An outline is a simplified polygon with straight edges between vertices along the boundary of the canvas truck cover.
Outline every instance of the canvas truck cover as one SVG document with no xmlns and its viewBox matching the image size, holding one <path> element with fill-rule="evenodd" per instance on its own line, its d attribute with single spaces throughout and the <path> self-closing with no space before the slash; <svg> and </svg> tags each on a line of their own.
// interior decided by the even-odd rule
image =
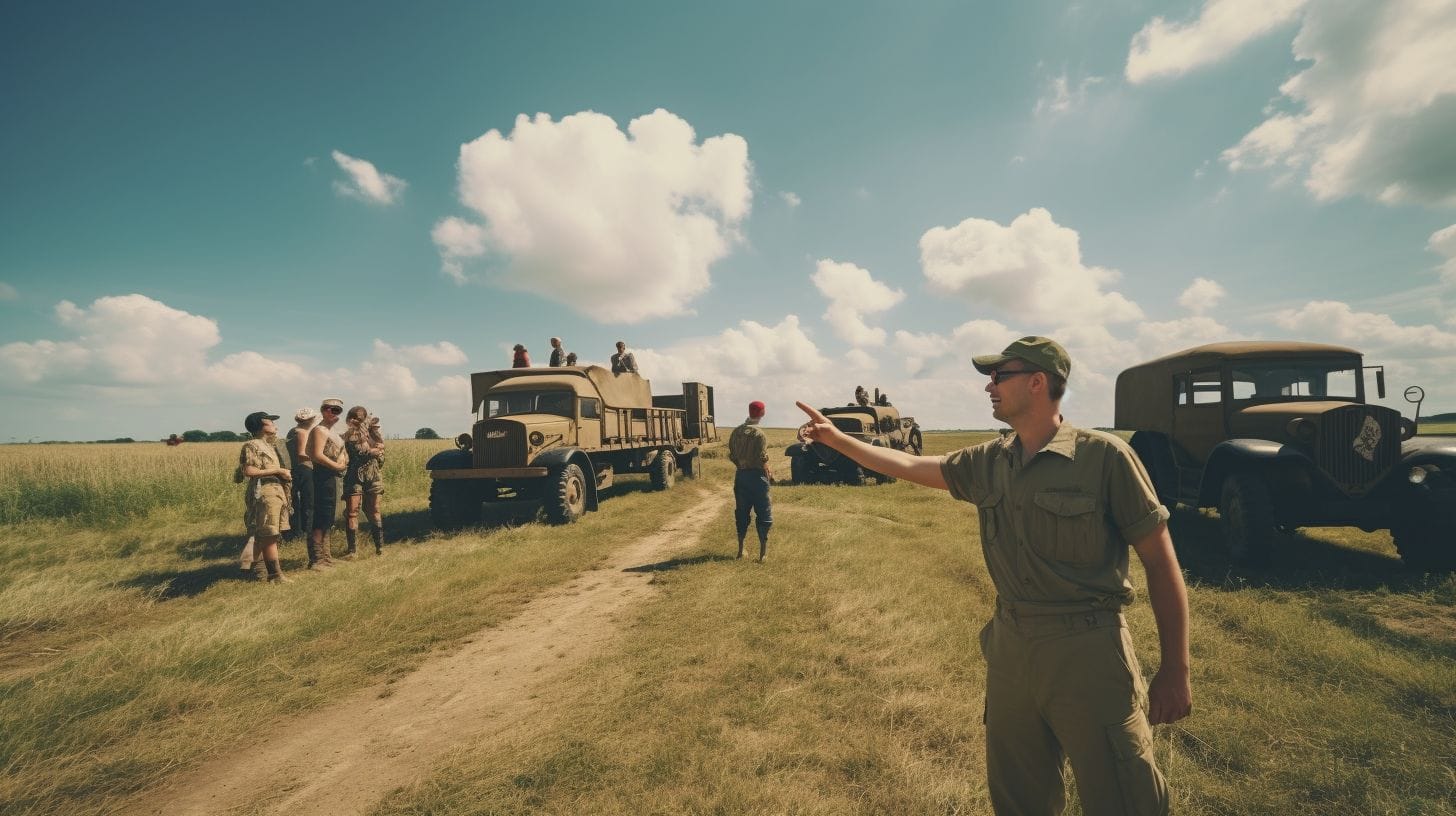
<svg viewBox="0 0 1456 816">
<path fill-rule="evenodd" d="M 1177 352 L 1128 368 L 1119 375 L 1116 382 L 1114 427 L 1123 430 L 1145 430 L 1170 433 L 1173 401 L 1173 376 L 1180 373 L 1218 368 L 1228 361 L 1235 360 L 1328 358 L 1333 357 L 1359 358 L 1361 353 L 1348 347 L 1305 342 L 1279 341 L 1234 341 L 1202 345 Z"/>
<path fill-rule="evenodd" d="M 650 381 L 633 373 L 614 374 L 608 369 L 598 366 L 518 368 L 475 373 L 471 375 L 472 393 L 472 411 L 477 410 L 490 390 L 507 381 L 518 380 L 525 387 L 563 387 L 585 396 L 600 396 L 606 406 L 620 408 L 652 408 Z"/>
</svg>

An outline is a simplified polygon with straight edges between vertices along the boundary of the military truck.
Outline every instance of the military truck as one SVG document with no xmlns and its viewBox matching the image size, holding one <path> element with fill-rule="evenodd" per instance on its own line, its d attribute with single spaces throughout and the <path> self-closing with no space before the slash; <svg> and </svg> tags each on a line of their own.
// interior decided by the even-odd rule
<svg viewBox="0 0 1456 816">
<path fill-rule="evenodd" d="M 1417 404 L 1415 420 L 1403 418 L 1397 410 L 1367 402 L 1367 381 L 1373 377 L 1379 399 L 1385 396 L 1384 367 L 1364 365 L 1361 353 L 1346 347 L 1302 342 L 1220 342 L 1184 350 L 1125 370 L 1116 381 L 1115 428 L 1134 432 L 1129 443 L 1143 461 L 1164 504 L 1218 509 L 1228 549 L 1235 562 L 1257 565 L 1267 562 L 1276 530 L 1291 531 L 1298 527 L 1355 526 L 1367 531 L 1390 529 L 1403 562 L 1410 568 L 1434 571 L 1456 570 L 1456 437 L 1416 436 L 1421 389 L 1409 388 L 1406 397 Z"/>
<path fill-rule="evenodd" d="M 697 382 L 683 383 L 680 394 L 652 396 L 649 381 L 633 373 L 615 374 L 599 365 L 543 368 L 517 368 L 476 373 L 471 376 L 473 428 L 456 439 L 457 449 L 438 452 L 425 465 L 431 476 L 430 513 L 436 527 L 451 529 L 480 522 L 484 503 L 538 502 L 551 524 L 568 524 L 598 507 L 599 491 L 611 485 L 616 474 L 649 473 L 653 487 L 664 490 L 672 487 L 678 473 L 694 478 L 698 474 L 700 443 L 717 440 L 712 387 Z"/>
<path fill-rule="evenodd" d="M 913 417 L 902 417 L 896 407 L 880 399 L 874 404 L 824 408 L 820 412 L 843 432 L 870 444 L 908 451 L 920 456 L 922 448 L 922 434 Z M 789 459 L 792 482 L 796 484 L 837 483 L 861 486 L 868 477 L 878 483 L 893 482 L 894 478 L 863 467 L 848 457 L 821 443 L 813 442 L 808 444 L 796 443 L 786 449 L 785 454 Z"/>
</svg>

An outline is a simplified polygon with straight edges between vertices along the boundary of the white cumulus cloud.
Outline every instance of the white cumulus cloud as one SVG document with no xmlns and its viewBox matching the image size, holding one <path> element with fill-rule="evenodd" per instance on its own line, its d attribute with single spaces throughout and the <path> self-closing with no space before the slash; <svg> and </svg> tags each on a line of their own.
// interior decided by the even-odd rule
<svg viewBox="0 0 1456 816">
<path fill-rule="evenodd" d="M 1004 226 L 987 219 L 969 218 L 952 227 L 934 227 L 920 238 L 921 268 L 935 290 L 961 296 L 976 304 L 992 307 L 1026 323 L 1055 325 L 1071 313 L 1088 323 L 1111 323 L 1132 321 L 1142 317 L 1141 308 L 1118 292 L 1103 290 L 1121 277 L 1116 270 L 1083 264 L 1078 232 L 1057 224 L 1045 208 L 1033 208 Z"/>
<path fill-rule="evenodd" d="M 394 362 L 436 366 L 464 366 L 468 361 L 467 355 L 456 344 L 446 341 L 437 343 L 396 347 L 376 337 L 373 344 L 374 359 L 384 362 Z"/>
<path fill-rule="evenodd" d="M 433 230 L 446 273 L 463 278 L 463 260 L 495 252 L 505 263 L 494 282 L 566 304 L 597 320 L 628 323 L 683 313 L 710 285 L 710 266 L 727 255 L 739 238 L 737 227 L 750 211 L 752 190 L 747 141 L 731 133 L 698 141 L 691 124 L 664 109 L 631 120 L 624 133 L 609 116 L 587 111 L 554 121 L 546 114 L 518 117 L 509 136 L 494 129 L 460 148 L 459 183 L 461 202 L 483 220 L 482 224 L 446 219 Z"/>
<path fill-rule="evenodd" d="M 1161 77 L 1176 76 L 1226 58 L 1247 42 L 1266 34 L 1296 18 L 1307 0 L 1207 0 L 1196 20 L 1188 23 L 1171 23 L 1161 17 L 1156 17 L 1135 34 L 1132 41 L 1125 70 L 1126 79 L 1135 84 Z"/>
<path fill-rule="evenodd" d="M 1232 170 L 1269 169 L 1282 177 L 1294 175 L 1318 201 L 1361 195 L 1387 203 L 1456 204 L 1456 86 L 1456 3 L 1414 0 L 1356 3 L 1333 0 L 1310 0 L 1293 43 L 1294 56 L 1307 67 L 1281 85 L 1282 104 L 1272 106 L 1266 119 L 1221 155 Z"/>
<path fill-rule="evenodd" d="M 802 203 L 800 196 L 790 191 L 783 191 L 779 193 L 781 200 L 790 208 L 797 208 Z"/>
<path fill-rule="evenodd" d="M 868 271 L 851 263 L 839 262 L 829 259 L 820 259 L 811 278 L 815 286 L 830 302 L 824 317 L 840 338 L 857 347 L 884 345 L 886 335 L 885 329 L 869 326 L 865 321 L 865 315 L 886 311 L 903 300 L 905 293 L 874 279 Z"/>
<path fill-rule="evenodd" d="M 339 194 L 360 199 L 374 204 L 387 205 L 394 203 L 407 186 L 405 181 L 397 177 L 379 171 L 374 164 L 366 160 L 354 157 L 334 149 L 331 155 L 338 166 L 348 177 L 348 181 L 335 181 L 334 188 Z"/>
<path fill-rule="evenodd" d="M 1225 289 L 1217 282 L 1206 278 L 1198 277 L 1183 291 L 1178 300 L 1179 304 L 1189 311 L 1200 314 L 1216 307 L 1226 295 Z"/>
<path fill-rule="evenodd" d="M 18 292 L 14 286 L 4 282 L 0 282 L 0 301 L 12 301 L 18 299 Z"/>
<path fill-rule="evenodd" d="M 1449 283 L 1456 284 L 1456 223 L 1432 234 L 1428 240 L 1427 248 L 1444 258 L 1441 268 L 1442 279 Z"/>
<path fill-rule="evenodd" d="M 1429 356 L 1456 357 L 1456 334 L 1431 325 L 1403 325 L 1386 314 L 1356 311 L 1347 303 L 1336 301 L 1313 301 L 1297 309 L 1279 310 L 1274 316 L 1275 323 L 1284 329 L 1299 333 L 1302 338 L 1350 345 L 1357 348 L 1375 348 L 1385 352 L 1414 357 Z"/>
</svg>

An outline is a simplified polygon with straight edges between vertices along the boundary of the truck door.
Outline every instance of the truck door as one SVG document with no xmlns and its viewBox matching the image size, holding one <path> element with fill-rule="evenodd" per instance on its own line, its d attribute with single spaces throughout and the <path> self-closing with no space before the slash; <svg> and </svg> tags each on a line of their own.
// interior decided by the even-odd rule
<svg viewBox="0 0 1456 816">
<path fill-rule="evenodd" d="M 1177 374 L 1174 379 L 1173 442 L 1193 462 L 1178 460 L 1180 467 L 1197 464 L 1200 469 L 1215 446 L 1228 438 L 1225 423 L 1225 398 L 1221 371 L 1217 369 L 1206 369 Z M 1186 490 L 1188 482 L 1180 478 L 1180 486 Z"/>
<path fill-rule="evenodd" d="M 578 447 L 588 450 L 598 449 L 602 443 L 602 425 L 603 421 L 600 400 L 588 397 L 580 397 L 578 401 L 578 434 L 577 443 Z"/>
</svg>

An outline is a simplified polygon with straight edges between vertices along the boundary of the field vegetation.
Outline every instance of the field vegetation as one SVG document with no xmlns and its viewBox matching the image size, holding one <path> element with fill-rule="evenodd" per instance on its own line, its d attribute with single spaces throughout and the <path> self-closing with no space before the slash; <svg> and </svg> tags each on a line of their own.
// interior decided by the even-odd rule
<svg viewBox="0 0 1456 816">
<path fill-rule="evenodd" d="M 301 544 L 282 548 L 295 583 L 270 587 L 243 581 L 239 568 L 241 489 L 230 481 L 237 445 L 0 446 L 0 812 L 45 814 L 104 813 L 176 773 L 287 726 L 291 719 L 362 687 L 386 683 L 510 616 L 535 594 L 585 570 L 622 544 L 663 525 L 710 491 L 728 491 L 731 466 L 710 450 L 704 477 L 667 493 L 649 493 L 645 479 L 622 478 L 601 509 L 569 528 L 552 528 L 515 519 L 453 535 L 428 529 L 423 461 L 444 442 L 390 442 L 385 503 L 388 550 L 322 575 L 300 573 Z M 459 746 L 429 777 L 379 803 L 378 813 L 908 813 L 986 813 L 981 725 L 983 670 L 974 639 L 995 598 L 981 562 L 973 509 L 938 492 L 900 483 L 862 488 L 780 485 L 774 491 L 776 526 L 768 565 L 734 561 L 729 506 L 671 561 L 651 566 L 660 594 L 636 611 L 620 646 L 555 688 L 541 716 L 493 741 Z M 1271 568 L 1254 574 L 1231 567 L 1219 543 L 1215 516 L 1176 512 L 1171 527 L 1190 584 L 1195 714 L 1157 731 L 1157 757 L 1175 788 L 1176 812 L 1197 814 L 1456 814 L 1456 578 L 1404 572 L 1387 535 L 1347 530 L 1306 530 L 1281 541 Z M 1142 593 L 1128 613 L 1146 672 L 1157 667 L 1156 633 Z M 985 433 L 926 434 L 927 454 L 985 439 Z M 792 432 L 771 431 L 780 451 Z"/>
</svg>

